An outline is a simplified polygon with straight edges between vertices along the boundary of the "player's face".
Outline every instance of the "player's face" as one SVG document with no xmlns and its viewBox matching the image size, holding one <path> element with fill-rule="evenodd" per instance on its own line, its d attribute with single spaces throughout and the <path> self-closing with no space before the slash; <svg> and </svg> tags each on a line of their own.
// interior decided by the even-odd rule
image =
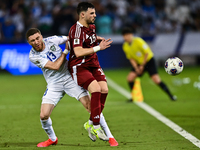
<svg viewBox="0 0 200 150">
<path fill-rule="evenodd" d="M 125 41 L 129 43 L 133 42 L 132 41 L 133 35 L 132 33 L 127 33 L 129 34 L 125 34 L 123 35 L 124 41 Z"/>
<path fill-rule="evenodd" d="M 34 34 L 30 36 L 29 35 L 28 42 L 36 51 L 37 51 L 41 52 L 44 48 L 44 44 L 42 35 L 40 33 L 36 33 Z"/>
<path fill-rule="evenodd" d="M 85 20 L 87 23 L 88 24 L 94 24 L 96 16 L 95 9 L 93 8 L 88 8 L 88 9 L 85 13 Z"/>
</svg>

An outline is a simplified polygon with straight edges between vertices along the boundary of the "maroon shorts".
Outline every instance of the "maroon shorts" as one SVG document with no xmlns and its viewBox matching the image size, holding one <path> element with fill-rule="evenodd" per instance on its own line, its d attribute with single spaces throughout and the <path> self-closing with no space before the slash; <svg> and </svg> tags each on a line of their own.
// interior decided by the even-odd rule
<svg viewBox="0 0 200 150">
<path fill-rule="evenodd" d="M 101 67 L 100 66 L 98 67 L 90 67 L 76 66 L 72 66 L 74 67 L 70 68 L 70 72 L 72 76 L 72 77 L 77 84 L 87 90 L 90 83 L 94 80 L 101 81 L 106 81 L 107 83 L 105 75 Z"/>
</svg>

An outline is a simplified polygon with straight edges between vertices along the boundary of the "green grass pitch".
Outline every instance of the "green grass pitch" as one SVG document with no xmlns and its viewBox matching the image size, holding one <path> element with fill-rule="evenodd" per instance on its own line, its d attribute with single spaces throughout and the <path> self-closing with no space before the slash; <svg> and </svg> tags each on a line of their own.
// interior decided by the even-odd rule
<svg viewBox="0 0 200 150">
<path fill-rule="evenodd" d="M 80 103 L 66 95 L 59 103 L 51 115 L 54 129 L 58 138 L 58 144 L 44 149 L 57 150 L 91 150 L 89 149 L 102 150 L 114 149 L 121 150 L 194 150 L 199 148 L 159 121 L 133 103 L 127 103 L 125 97 L 111 88 L 109 88 L 109 93 L 104 111 L 104 115 L 113 134 L 119 143 L 119 147 L 110 147 L 108 142 L 99 141 L 93 142 L 88 138 L 87 133 L 82 126 L 88 119 L 89 115 Z M 37 143 L 49 139 L 41 127 L 39 117 L 41 98 L 46 88 L 46 83 L 42 75 L 30 76 L 15 76 L 5 73 L 0 73 L 0 149 L 11 149 L 15 150 L 22 149 L 24 150 L 41 149 L 36 147 Z M 178 102 L 172 102 L 164 92 L 150 80 L 147 74 L 144 75 L 141 80 L 142 88 L 145 102 L 156 110 L 175 123 L 199 139 L 200 139 L 200 117 L 199 113 L 200 107 L 200 90 L 192 85 L 196 82 L 200 82 L 200 71 L 199 67 L 185 67 L 182 73 L 177 76 L 171 76 L 165 73 L 163 68 L 159 68 L 159 72 L 162 79 L 168 86 L 171 90 L 178 98 Z M 128 86 L 126 82 L 126 76 L 129 71 L 128 67 L 127 69 L 108 70 L 104 70 L 106 75 L 128 91 Z"/>
</svg>

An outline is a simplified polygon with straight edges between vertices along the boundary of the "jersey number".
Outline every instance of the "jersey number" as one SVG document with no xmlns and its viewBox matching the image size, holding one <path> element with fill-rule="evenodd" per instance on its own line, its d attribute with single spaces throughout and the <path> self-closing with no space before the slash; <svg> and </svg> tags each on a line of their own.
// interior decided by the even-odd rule
<svg viewBox="0 0 200 150">
<path fill-rule="evenodd" d="M 92 41 L 91 42 L 90 44 L 94 43 L 96 41 L 96 37 L 94 33 L 93 35 L 88 38 Z"/>
<path fill-rule="evenodd" d="M 56 59 L 56 56 L 51 52 L 49 52 L 47 56 L 50 61 L 52 61 Z"/>
</svg>

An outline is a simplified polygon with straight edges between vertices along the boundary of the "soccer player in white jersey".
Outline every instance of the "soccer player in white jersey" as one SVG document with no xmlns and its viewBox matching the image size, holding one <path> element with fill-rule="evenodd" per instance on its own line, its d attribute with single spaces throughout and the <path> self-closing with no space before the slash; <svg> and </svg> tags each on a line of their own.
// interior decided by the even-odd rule
<svg viewBox="0 0 200 150">
<path fill-rule="evenodd" d="M 39 147 L 46 147 L 52 145 L 56 145 L 58 141 L 52 126 L 52 121 L 50 117 L 52 111 L 59 101 L 60 101 L 66 92 L 70 97 L 74 97 L 81 102 L 88 112 L 90 113 L 90 98 L 87 91 L 76 84 L 72 78 L 68 70 L 66 56 L 68 52 L 68 46 L 67 42 L 68 38 L 67 36 L 52 36 L 44 39 L 40 31 L 36 28 L 30 28 L 26 34 L 26 38 L 28 42 L 32 47 L 29 56 L 30 61 L 42 69 L 44 77 L 47 83 L 47 88 L 43 96 L 42 101 L 40 113 L 40 120 L 43 128 L 47 134 L 49 139 L 36 145 Z M 100 119 L 100 123 L 107 135 L 108 136 L 113 136 L 110 131 L 104 117 L 101 113 Z M 63 52 L 59 45 L 66 43 L 66 48 Z"/>
</svg>

